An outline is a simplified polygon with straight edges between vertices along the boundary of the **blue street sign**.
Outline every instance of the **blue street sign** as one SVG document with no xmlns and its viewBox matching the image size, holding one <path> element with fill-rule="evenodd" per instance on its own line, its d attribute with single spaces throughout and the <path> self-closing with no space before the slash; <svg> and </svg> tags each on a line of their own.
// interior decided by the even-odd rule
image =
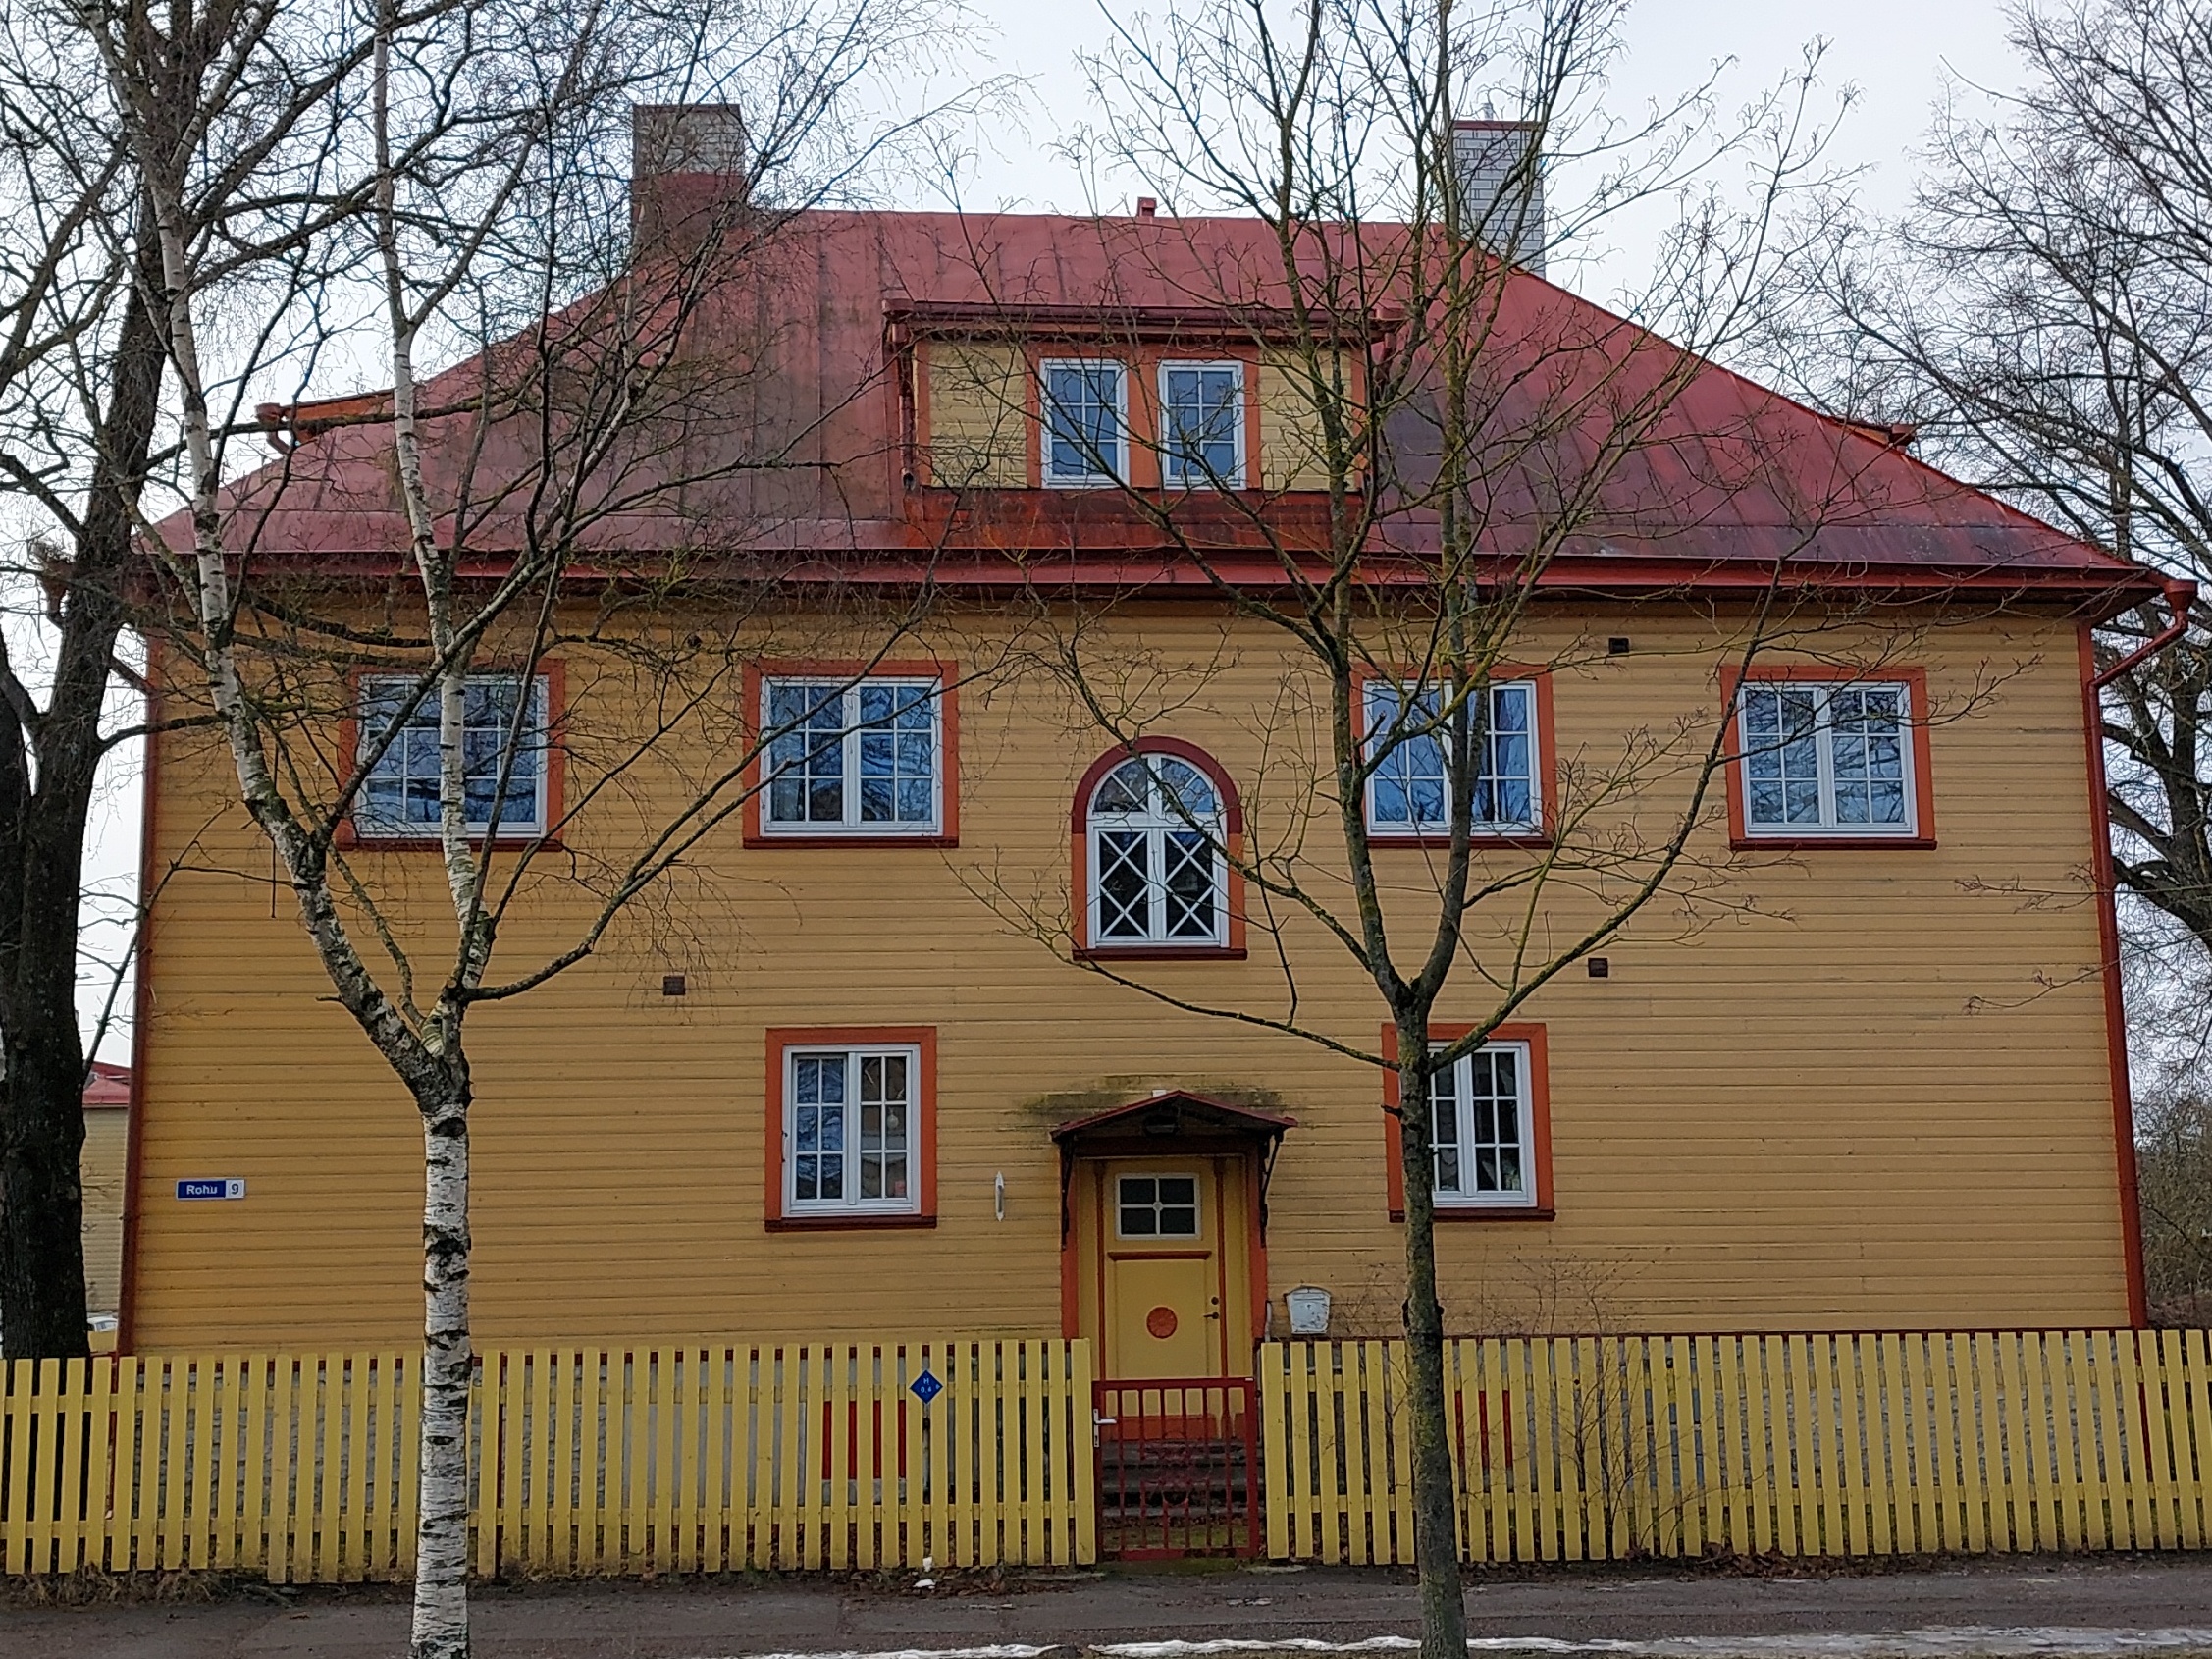
<svg viewBox="0 0 2212 1659">
<path fill-rule="evenodd" d="M 180 1200 L 241 1200 L 245 1197 L 246 1185 L 244 1178 L 180 1179 L 176 1184 L 176 1197 Z"/>
<path fill-rule="evenodd" d="M 943 1390 L 944 1385 L 925 1367 L 909 1386 L 911 1390 L 925 1407 Z"/>
</svg>

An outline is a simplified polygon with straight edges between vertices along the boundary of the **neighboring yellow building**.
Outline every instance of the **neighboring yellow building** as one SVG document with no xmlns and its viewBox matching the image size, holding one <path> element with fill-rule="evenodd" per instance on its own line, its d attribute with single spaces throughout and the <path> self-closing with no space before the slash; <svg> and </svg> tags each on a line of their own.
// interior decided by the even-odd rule
<svg viewBox="0 0 2212 1659">
<path fill-rule="evenodd" d="M 79 1161 L 82 1202 L 82 1231 L 88 1311 L 95 1318 L 114 1315 L 119 1309 L 131 1081 L 129 1068 L 107 1062 L 92 1062 L 93 1077 L 83 1096 L 85 1137 Z"/>
<path fill-rule="evenodd" d="M 748 672 L 677 723 L 672 750 L 597 816 L 563 820 L 655 695 L 684 679 L 596 644 L 562 645 L 530 691 L 549 753 L 516 780 L 512 819 L 558 830 L 569 858 L 536 867 L 500 948 L 517 966 L 576 936 L 600 872 L 746 728 L 816 731 L 769 754 L 774 776 L 583 965 L 527 995 L 473 1011 L 474 1324 L 480 1339 L 1064 1330 L 1096 1336 L 1106 1375 L 1241 1374 L 1294 1287 L 1328 1290 L 1335 1334 L 1395 1330 L 1403 1263 L 1386 1074 L 1292 1037 L 1177 1009 L 1098 969 L 1193 1004 L 1284 1011 L 1353 1048 L 1380 1051 L 1384 1006 L 1340 943 L 1238 881 L 1193 823 L 1245 849 L 1312 836 L 1311 881 L 1340 883 L 1307 658 L 1175 561 L 1086 466 L 1158 492 L 1157 455 L 1055 453 L 1052 425 L 1103 407 L 1138 433 L 1188 405 L 1237 411 L 1208 466 L 1276 514 L 1310 513 L 1315 436 L 1249 314 L 1194 304 L 1173 261 L 1260 243 L 1238 223 L 813 215 L 775 347 L 838 476 L 777 532 L 854 559 L 862 581 L 909 592 L 924 554 L 947 594 L 884 657 L 862 607 L 793 604 L 736 626 Z M 1679 506 L 1666 536 L 1607 538 L 1559 556 L 1492 685 L 1483 871 L 1502 878 L 1560 845 L 1650 846 L 1686 808 L 1684 762 L 1723 721 L 1745 751 L 1706 808 L 1678 882 L 1585 966 L 1542 986 L 1454 1074 L 1439 1252 L 1454 1330 L 1792 1329 L 2116 1325 L 2142 1317 L 2096 751 L 2084 717 L 2088 620 L 2156 592 L 2146 576 L 1926 471 L 1881 435 L 1831 424 L 1710 368 L 1682 396 L 1686 423 L 1725 403 L 1803 475 L 1813 455 L 1852 493 L 1821 526 L 1670 450 L 1622 485 Z M 405 1345 L 419 1327 L 420 1130 L 407 1097 L 339 1007 L 205 731 L 159 737 L 148 791 L 148 860 L 169 869 L 145 944 L 125 1339 L 139 1349 Z M 305 571 L 371 569 L 404 547 L 375 421 L 320 428 L 312 406 L 292 411 L 287 493 L 248 479 L 233 501 L 264 515 L 260 545 Z M 435 939 L 442 888 L 400 756 L 375 776 L 346 852 L 404 942 Z M 1411 927 L 1434 881 L 1421 753 L 1369 790 L 1387 911 Z M 1783 529 L 1804 584 L 1789 635 L 1733 678 Z M 1143 740 L 1108 741 L 1040 646 L 1072 641 Z M 1544 949 L 1587 926 L 1609 880 L 1594 854 L 1531 923 Z M 1476 1020 L 1508 939 L 1492 908 L 1439 1018 Z M 1537 320 L 1603 315 L 1528 277 L 1513 300 Z M 347 719 L 379 709 L 374 668 L 332 669 Z M 1106 274 L 1116 308 L 1081 333 Z M 515 680 L 485 683 L 487 722 Z"/>
</svg>

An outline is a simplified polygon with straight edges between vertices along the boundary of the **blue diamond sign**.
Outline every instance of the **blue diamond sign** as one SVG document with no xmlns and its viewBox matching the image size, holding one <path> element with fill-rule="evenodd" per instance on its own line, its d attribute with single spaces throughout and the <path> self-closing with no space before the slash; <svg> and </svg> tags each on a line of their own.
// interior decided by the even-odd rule
<svg viewBox="0 0 2212 1659">
<path fill-rule="evenodd" d="M 911 1390 L 925 1407 L 944 1389 L 944 1384 L 932 1374 L 930 1370 L 924 1367 L 909 1386 Z"/>
</svg>

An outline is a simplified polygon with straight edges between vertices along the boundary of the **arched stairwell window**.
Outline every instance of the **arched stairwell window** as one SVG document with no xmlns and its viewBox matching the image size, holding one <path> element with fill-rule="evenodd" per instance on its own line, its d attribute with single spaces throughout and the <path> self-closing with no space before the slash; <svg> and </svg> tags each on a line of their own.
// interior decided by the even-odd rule
<svg viewBox="0 0 2212 1659">
<path fill-rule="evenodd" d="M 1241 829 L 1234 791 L 1210 756 L 1173 739 L 1149 739 L 1094 765 L 1079 792 L 1077 837 L 1081 946 L 1093 954 L 1124 952 L 1164 955 L 1242 950 L 1238 889 L 1230 856 Z"/>
</svg>

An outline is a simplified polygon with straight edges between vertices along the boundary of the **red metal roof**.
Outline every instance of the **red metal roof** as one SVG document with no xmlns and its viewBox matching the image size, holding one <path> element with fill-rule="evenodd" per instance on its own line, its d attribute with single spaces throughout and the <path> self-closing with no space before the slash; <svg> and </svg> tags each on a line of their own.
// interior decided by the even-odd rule
<svg viewBox="0 0 2212 1659">
<path fill-rule="evenodd" d="M 83 1092 L 82 1104 L 86 1107 L 126 1107 L 131 1103 L 132 1074 L 129 1067 L 95 1059 L 91 1064 L 91 1078 Z"/>
<path fill-rule="evenodd" d="M 901 321 L 936 331 L 1003 315 L 1063 331 L 1087 312 L 1115 332 L 1223 331 L 1225 317 L 1261 333 L 1287 300 L 1271 232 L 1255 221 L 843 212 L 803 215 L 756 267 L 706 303 L 688 348 L 730 377 L 699 405 L 665 471 L 625 481 L 625 501 L 594 528 L 593 563 L 608 571 L 633 566 L 669 548 L 776 555 L 810 552 L 839 577 L 1016 584 L 1059 568 L 1071 579 L 1198 586 L 1205 580 L 1125 503 L 1095 493 L 1013 492 L 965 499 L 906 487 L 889 341 Z M 1681 349 L 1562 289 L 1514 273 L 1488 348 L 1501 443 L 1486 531 L 1501 559 L 1515 556 L 1559 478 L 1576 476 L 1642 401 L 1650 428 L 1606 475 L 1596 507 L 1545 579 L 1564 587 L 1632 590 L 1764 584 L 1778 562 L 1828 581 L 2054 590 L 2109 605 L 2158 591 L 2156 578 L 1922 463 L 1903 450 L 1908 434 L 1830 419 Z M 295 559 L 328 571 L 389 569 L 409 543 L 390 465 L 386 396 L 372 393 L 302 405 L 285 418 L 296 448 L 225 491 L 230 510 L 248 515 L 257 560 Z M 487 372 L 478 358 L 426 384 L 426 471 L 436 494 L 456 490 L 469 406 Z M 1229 571 L 1262 584 L 1281 578 L 1273 554 L 1236 512 L 1191 505 L 1192 524 Z M 470 460 L 477 495 L 523 468 L 531 421 L 505 421 Z M 1389 581 L 1392 551 L 1417 555 L 1435 538 L 1433 521 L 1412 512 L 1395 518 L 1377 551 L 1376 579 Z M 744 444 L 787 444 L 786 465 L 707 479 L 742 434 Z M 497 510 L 469 532 L 487 569 L 520 541 L 519 521 Z M 591 350 L 597 294 L 553 321 L 577 350 Z M 1291 538 L 1323 530 L 1313 504 L 1285 499 L 1270 511 Z M 1363 228 L 1370 257 L 1387 263 L 1403 233 Z M 675 196 L 709 181 L 665 180 Z"/>
</svg>

